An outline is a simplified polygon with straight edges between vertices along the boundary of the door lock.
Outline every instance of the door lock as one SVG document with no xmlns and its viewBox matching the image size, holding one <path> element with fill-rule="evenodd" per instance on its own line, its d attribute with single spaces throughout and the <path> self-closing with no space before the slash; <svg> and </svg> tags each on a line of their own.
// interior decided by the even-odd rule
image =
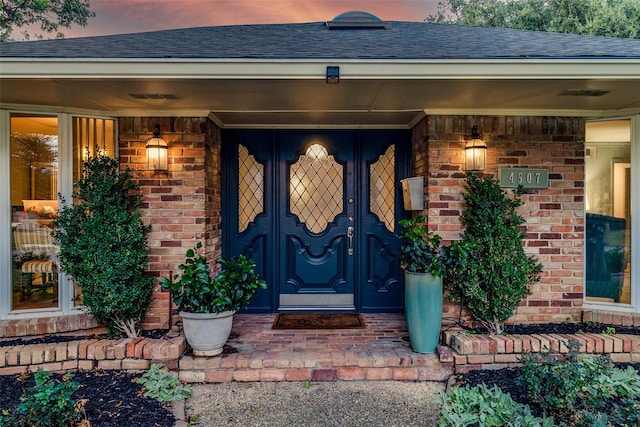
<svg viewBox="0 0 640 427">
<path fill-rule="evenodd" d="M 354 227 L 350 226 L 347 229 L 348 245 L 349 245 L 348 249 L 348 253 L 349 255 L 353 255 L 353 243 L 354 231 Z"/>
</svg>

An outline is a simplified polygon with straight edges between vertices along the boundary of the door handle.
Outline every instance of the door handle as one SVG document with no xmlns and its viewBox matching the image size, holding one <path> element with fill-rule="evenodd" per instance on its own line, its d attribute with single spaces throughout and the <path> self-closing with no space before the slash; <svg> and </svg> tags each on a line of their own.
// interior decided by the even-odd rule
<svg viewBox="0 0 640 427">
<path fill-rule="evenodd" d="M 351 226 L 350 225 L 347 229 L 348 245 L 348 253 L 349 255 L 353 255 L 353 246 L 354 228 Z"/>
</svg>

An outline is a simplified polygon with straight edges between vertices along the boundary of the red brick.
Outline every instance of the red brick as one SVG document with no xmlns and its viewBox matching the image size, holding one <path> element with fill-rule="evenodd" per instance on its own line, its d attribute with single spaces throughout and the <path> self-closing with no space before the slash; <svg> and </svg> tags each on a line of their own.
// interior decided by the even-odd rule
<svg viewBox="0 0 640 427">
<path fill-rule="evenodd" d="M 120 370 L 122 367 L 122 360 L 99 360 L 98 363 L 98 369 L 109 370 Z"/>
<path fill-rule="evenodd" d="M 310 370 L 308 369 L 286 369 L 285 378 L 288 381 L 303 381 L 310 380 Z"/>
<path fill-rule="evenodd" d="M 418 379 L 421 381 L 437 381 L 442 382 L 447 380 L 453 373 L 453 368 L 435 368 L 419 367 L 418 370 Z"/>
<path fill-rule="evenodd" d="M 67 360 L 63 362 L 62 363 L 62 369 L 66 371 L 69 370 L 77 370 L 78 368 L 78 360 Z"/>
<path fill-rule="evenodd" d="M 57 372 L 62 371 L 62 366 L 63 366 L 61 362 L 50 362 L 52 363 L 48 363 L 37 365 L 38 366 L 33 365 L 29 367 L 30 372 L 34 372 L 40 369 L 50 372 Z"/>
<path fill-rule="evenodd" d="M 10 351 L 10 347 L 0 347 L 0 368 L 6 366 L 6 354 Z"/>
<path fill-rule="evenodd" d="M 393 370 L 393 379 L 403 381 L 411 381 L 418 380 L 418 368 L 414 368 L 394 367 Z"/>
<path fill-rule="evenodd" d="M 143 337 L 140 337 L 132 339 L 126 343 L 126 357 L 128 358 L 132 358 L 136 357 L 136 354 L 135 349 L 137 344 L 144 339 Z"/>
<path fill-rule="evenodd" d="M 122 360 L 122 369 L 124 370 L 137 371 L 148 370 L 150 366 L 150 362 L 148 360 L 136 359 L 128 359 L 126 358 Z"/>
<path fill-rule="evenodd" d="M 385 367 L 387 368 L 367 368 L 365 371 L 365 380 L 393 380 L 393 368 Z"/>
<path fill-rule="evenodd" d="M 491 354 L 482 354 L 478 355 L 468 355 L 467 358 L 467 362 L 470 364 L 488 364 L 493 363 L 495 359 L 495 355 Z"/>
<path fill-rule="evenodd" d="M 279 369 L 260 369 L 260 381 L 285 381 L 285 370 Z"/>
<path fill-rule="evenodd" d="M 202 383 L 206 381 L 205 372 L 201 371 L 188 371 L 180 370 L 178 376 L 179 374 L 179 378 L 182 382 L 189 383 Z"/>
<path fill-rule="evenodd" d="M 336 381 L 338 378 L 338 373 L 337 369 L 311 369 L 311 381 Z"/>
<path fill-rule="evenodd" d="M 25 372 L 26 368 L 23 366 L 15 366 L 11 367 L 7 366 L 9 367 L 1 367 L 0 370 L 0 375 L 16 375 Z"/>
<path fill-rule="evenodd" d="M 78 360 L 78 369 L 87 371 L 95 369 L 94 368 L 94 361 L 92 360 Z"/>
</svg>

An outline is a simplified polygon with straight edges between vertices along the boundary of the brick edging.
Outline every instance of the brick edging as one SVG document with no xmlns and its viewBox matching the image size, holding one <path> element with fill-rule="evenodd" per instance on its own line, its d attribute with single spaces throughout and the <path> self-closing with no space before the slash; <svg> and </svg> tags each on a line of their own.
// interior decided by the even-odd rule
<svg viewBox="0 0 640 427">
<path fill-rule="evenodd" d="M 640 362 L 640 336 L 621 334 L 569 334 L 495 335 L 480 335 L 468 334 L 463 331 L 450 330 L 443 333 L 445 343 L 451 347 L 456 373 L 461 373 L 479 369 L 497 369 L 514 366 L 520 366 L 520 357 L 523 352 L 537 353 L 549 349 L 564 353 L 569 352 L 565 344 L 570 340 L 577 341 L 582 344 L 579 351 L 583 353 L 596 353 L 606 355 L 615 362 Z"/>
<path fill-rule="evenodd" d="M 0 321 L 0 338 L 11 338 L 38 335 L 53 334 L 59 334 L 82 331 L 89 331 L 93 332 L 97 329 L 103 329 L 99 323 L 91 315 L 84 313 L 68 315 L 4 320 Z"/>
<path fill-rule="evenodd" d="M 133 338 L 127 338 L 115 340 L 103 339 L 82 339 L 59 343 L 45 344 L 23 344 L 11 346 L 0 347 L 0 375 L 18 374 L 26 370 L 35 371 L 40 368 L 47 371 L 90 370 L 94 369 L 136 371 L 147 370 L 152 363 L 162 363 L 170 369 L 176 369 L 180 358 L 186 350 L 186 341 L 184 336 L 167 339 Z"/>
</svg>

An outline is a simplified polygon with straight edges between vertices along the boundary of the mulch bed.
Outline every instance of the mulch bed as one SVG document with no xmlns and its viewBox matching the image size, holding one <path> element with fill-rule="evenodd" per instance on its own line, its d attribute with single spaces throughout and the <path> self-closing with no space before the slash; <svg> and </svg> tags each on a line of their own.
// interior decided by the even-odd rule
<svg viewBox="0 0 640 427">
<path fill-rule="evenodd" d="M 34 344 L 44 344 L 68 342 L 77 340 L 100 339 L 106 339 L 110 337 L 106 334 L 93 334 L 89 335 L 47 335 L 36 337 L 29 336 L 6 339 L 0 339 L 0 346 L 10 346 Z M 152 330 L 144 330 L 140 332 L 140 336 L 155 339 L 159 339 L 166 336 L 167 330 L 157 329 Z"/>
<path fill-rule="evenodd" d="M 510 394 L 515 401 L 529 405 L 534 415 L 541 416 L 543 412 L 538 405 L 530 400 L 525 388 L 518 384 L 518 378 L 521 373 L 521 368 L 507 368 L 496 370 L 477 370 L 456 376 L 457 384 L 474 386 L 484 384 L 490 388 L 496 385 L 504 392 Z M 534 325 L 517 325 L 507 326 L 505 333 L 510 334 L 569 334 L 592 333 L 602 333 L 611 326 L 585 322 L 583 323 L 569 323 Z M 640 335 L 640 328 L 615 326 L 615 334 Z M 624 370 L 629 366 L 640 372 L 640 363 L 619 363 L 615 366 Z M 480 329 L 470 329 L 477 333 L 485 333 Z M 556 417 L 555 422 L 562 421 L 569 423 L 570 420 L 558 420 Z"/>
<path fill-rule="evenodd" d="M 143 396 L 144 387 L 134 381 L 142 375 L 116 371 L 102 371 L 96 370 L 75 372 L 73 380 L 80 383 L 80 387 L 73 395 L 74 400 L 87 399 L 85 406 L 86 416 L 92 427 L 113 427 L 130 426 L 153 427 L 169 427 L 174 425 L 175 420 L 169 405 Z M 20 404 L 20 397 L 31 389 L 35 384 L 33 374 L 22 374 L 20 375 L 0 375 L 0 411 L 13 409 Z M 0 346 L 13 346 L 18 345 L 67 342 L 82 339 L 105 339 L 109 337 L 105 334 L 94 335 L 53 335 L 38 337 L 22 337 L 0 340 Z M 148 330 L 142 331 L 141 336 L 157 339 L 164 338 L 168 330 Z M 60 379 L 62 375 L 54 374 L 52 378 Z"/>
<path fill-rule="evenodd" d="M 475 386 L 485 384 L 489 389 L 496 385 L 505 393 L 509 393 L 515 401 L 528 405 L 535 416 L 541 417 L 543 412 L 539 405 L 531 400 L 526 388 L 518 384 L 518 379 L 521 373 L 521 368 L 506 368 L 497 370 L 477 370 L 457 376 L 456 380 L 456 384 L 462 386 L 466 385 Z M 615 366 L 624 370 L 629 366 L 633 367 L 636 371 L 640 372 L 640 363 L 619 363 Z M 554 419 L 556 424 L 561 421 L 568 423 L 565 425 L 571 425 L 571 419 L 560 420 L 557 416 Z"/>
<path fill-rule="evenodd" d="M 170 427 L 174 425 L 175 420 L 169 406 L 152 399 L 143 396 L 143 386 L 133 381 L 141 375 L 115 371 L 84 371 L 74 373 L 73 380 L 80 383 L 80 388 L 72 395 L 75 400 L 87 399 L 85 406 L 86 416 L 92 427 L 113 427 L 130 426 L 153 427 Z M 36 384 L 32 374 L 24 375 L 10 375 L 0 376 L 0 410 L 16 408 L 20 402 L 20 397 Z M 51 377 L 60 379 L 63 375 L 55 374 Z"/>
</svg>

